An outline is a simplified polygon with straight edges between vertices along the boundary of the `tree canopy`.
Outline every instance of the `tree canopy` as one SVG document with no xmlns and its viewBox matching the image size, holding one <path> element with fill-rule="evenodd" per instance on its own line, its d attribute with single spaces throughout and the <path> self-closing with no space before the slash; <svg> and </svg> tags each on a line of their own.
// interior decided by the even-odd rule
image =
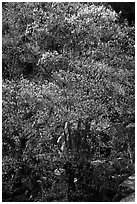
<svg viewBox="0 0 137 204">
<path fill-rule="evenodd" d="M 97 199 L 96 193 L 100 195 L 99 201 L 111 201 L 117 193 L 118 186 L 113 189 L 108 183 L 107 171 L 109 165 L 109 173 L 119 174 L 118 171 L 126 169 L 128 175 L 134 171 L 134 152 L 135 84 L 135 33 L 134 18 L 129 18 L 130 14 L 129 10 L 125 10 L 126 3 L 116 3 L 72 2 L 3 2 L 2 13 L 2 72 L 3 84 L 2 88 L 3 94 L 3 125 L 2 129 L 3 139 L 3 201 L 51 201 L 55 199 L 53 195 L 57 194 L 56 176 L 54 175 L 54 171 L 59 168 L 65 169 L 67 173 L 73 166 L 77 182 L 80 182 L 80 173 L 76 173 L 80 171 L 80 165 L 95 160 L 108 160 L 100 166 L 93 165 L 94 169 L 89 189 L 85 193 L 84 188 L 80 187 L 77 190 L 76 195 L 72 196 L 71 190 L 74 191 L 73 186 L 68 181 L 68 200 L 72 202 L 75 196 L 76 201 L 82 198 L 76 196 L 81 194 L 86 196 L 83 201 L 92 201 Z M 131 17 L 134 12 L 134 3 L 129 4 L 131 9 Z M 84 169 L 82 179 L 86 178 L 86 167 L 81 167 Z M 125 178 L 121 176 L 117 183 L 117 185 Z M 112 196 L 108 195 L 109 188 L 113 191 Z M 66 188 L 61 186 L 62 195 Z M 87 193 L 92 188 L 92 196 L 88 197 L 91 193 Z M 68 173 L 68 180 L 69 181 L 73 180 Z M 65 186 L 64 179 L 60 184 Z M 63 166 L 67 162 L 72 163 L 68 165 Z M 119 4 L 121 5 L 120 10 L 117 10 Z M 83 183 L 78 186 L 85 186 L 83 179 Z M 102 187 L 97 185 L 102 182 Z M 119 156 L 121 160 L 115 160 Z M 70 174 L 73 175 L 72 169 Z M 49 193 L 50 188 L 51 196 Z"/>
</svg>

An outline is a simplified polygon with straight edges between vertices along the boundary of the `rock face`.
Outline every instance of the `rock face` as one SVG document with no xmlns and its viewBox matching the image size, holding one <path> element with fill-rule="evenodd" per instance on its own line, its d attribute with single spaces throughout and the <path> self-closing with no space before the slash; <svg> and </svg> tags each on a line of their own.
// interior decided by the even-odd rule
<svg viewBox="0 0 137 204">
<path fill-rule="evenodd" d="M 131 195 L 127 197 L 122 199 L 120 202 L 135 202 L 135 193 L 132 193 Z"/>
<path fill-rule="evenodd" d="M 120 187 L 123 187 L 121 186 L 126 187 L 130 189 L 135 190 L 135 174 L 129 177 L 123 182 L 120 184 Z"/>
<path fill-rule="evenodd" d="M 135 174 L 129 177 L 123 182 L 120 184 L 119 189 L 122 194 L 124 198 L 119 201 L 122 202 L 135 202 Z"/>
</svg>

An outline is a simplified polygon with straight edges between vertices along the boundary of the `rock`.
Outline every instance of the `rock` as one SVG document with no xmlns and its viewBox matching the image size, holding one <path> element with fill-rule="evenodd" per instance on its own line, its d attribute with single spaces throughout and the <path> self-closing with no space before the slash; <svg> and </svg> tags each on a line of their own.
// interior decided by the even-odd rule
<svg viewBox="0 0 137 204">
<path fill-rule="evenodd" d="M 135 174 L 129 177 L 123 182 L 120 184 L 119 188 L 122 189 L 123 187 L 126 188 L 133 190 L 135 190 Z"/>
<path fill-rule="evenodd" d="M 132 193 L 131 195 L 127 197 L 122 199 L 122 200 L 119 201 L 122 202 L 135 202 L 135 193 Z"/>
<path fill-rule="evenodd" d="M 135 191 L 134 193 L 135 189 L 135 174 L 131 175 L 133 176 L 128 177 L 125 181 L 121 183 L 119 187 L 119 191 L 123 194 L 125 198 L 121 199 L 120 202 L 135 202 Z"/>
</svg>

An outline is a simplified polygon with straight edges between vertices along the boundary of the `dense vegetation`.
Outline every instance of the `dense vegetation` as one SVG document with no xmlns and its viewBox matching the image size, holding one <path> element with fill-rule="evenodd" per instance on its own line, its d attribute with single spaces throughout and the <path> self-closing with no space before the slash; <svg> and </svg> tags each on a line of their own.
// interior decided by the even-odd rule
<svg viewBox="0 0 137 204">
<path fill-rule="evenodd" d="M 126 10 L 121 2 L 121 13 L 116 13 L 113 9 L 117 8 L 117 3 L 110 5 L 106 3 L 80 3 L 68 2 L 64 3 L 54 2 L 49 3 L 5 2 L 2 8 L 2 70 L 3 86 L 2 123 L 3 159 L 2 163 L 3 201 L 100 201 L 118 201 L 124 196 L 119 191 L 119 184 L 130 175 L 134 174 L 135 146 L 134 138 L 135 108 L 135 96 L 134 92 L 135 74 L 135 39 L 134 14 L 130 19 L 130 12 Z M 134 13 L 134 3 L 130 3 L 132 15 Z"/>
</svg>

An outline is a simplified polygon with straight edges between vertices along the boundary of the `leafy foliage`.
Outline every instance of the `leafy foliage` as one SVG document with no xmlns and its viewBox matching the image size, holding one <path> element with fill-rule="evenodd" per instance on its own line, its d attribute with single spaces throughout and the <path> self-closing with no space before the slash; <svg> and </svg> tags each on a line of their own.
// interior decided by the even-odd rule
<svg viewBox="0 0 137 204">
<path fill-rule="evenodd" d="M 57 2 L 45 3 L 8 2 L 3 4 L 3 53 L 2 57 L 3 63 L 3 125 L 2 129 L 3 137 L 3 201 L 63 201 L 112 201 L 117 193 L 119 184 L 132 173 L 134 172 L 134 98 L 134 51 L 135 31 L 134 26 L 129 26 L 126 21 L 121 24 L 118 22 L 119 16 L 113 9 L 105 4 L 72 2 L 61 3 Z"/>
</svg>

